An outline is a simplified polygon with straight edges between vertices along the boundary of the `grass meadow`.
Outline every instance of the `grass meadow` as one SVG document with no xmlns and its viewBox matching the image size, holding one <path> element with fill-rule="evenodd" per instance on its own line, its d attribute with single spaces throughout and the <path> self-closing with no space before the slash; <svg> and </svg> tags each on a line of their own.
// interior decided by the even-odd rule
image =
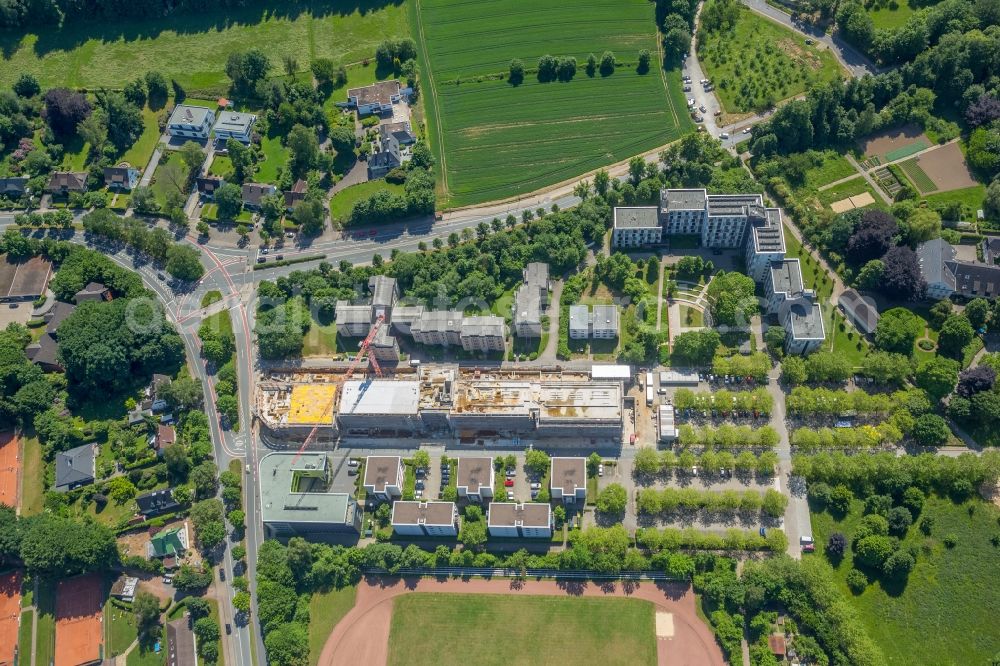
<svg viewBox="0 0 1000 666">
<path fill-rule="evenodd" d="M 915 664 L 988 664 L 998 651 L 996 618 L 1000 610 L 1000 579 L 995 575 L 1000 568 L 1000 549 L 990 543 L 991 536 L 1000 533 L 997 508 L 978 499 L 960 505 L 939 497 L 929 497 L 920 516 L 933 516 L 935 525 L 930 535 L 926 537 L 915 524 L 910 528 L 903 542 L 903 548 L 917 549 L 916 564 L 905 584 L 873 582 L 859 595 L 852 595 L 846 584 L 846 577 L 853 565 L 850 551 L 834 569 L 839 588 L 853 606 L 875 642 L 884 647 L 884 653 L 891 666 Z M 812 513 L 811 520 L 819 558 L 829 535 L 836 530 L 844 533 L 850 540 L 863 515 L 863 503 L 856 499 L 846 517 L 838 520 L 826 512 Z M 949 549 L 943 542 L 947 535 L 955 536 L 956 545 Z"/>
<path fill-rule="evenodd" d="M 559 597 L 412 593 L 397 598 L 394 602 L 388 662 L 390 666 L 489 664 L 527 664 L 572 663 L 636 665 L 657 663 L 653 604 L 644 601 L 616 598 Z"/>
<path fill-rule="evenodd" d="M 456 0 L 421 0 L 412 6 L 413 32 L 421 51 L 424 105 L 440 167 L 439 192 L 444 203 L 452 207 L 505 198 L 541 188 L 668 143 L 689 129 L 677 72 L 663 73 L 657 65 L 657 42 L 653 5 L 645 0 L 600 0 L 584 5 L 567 0 L 545 0 L 527 5 L 516 0 L 490 0 L 473 4 Z M 507 73 L 510 60 L 519 57 L 529 71 L 536 67 L 540 55 L 573 56 L 577 59 L 577 74 L 568 82 L 539 83 L 531 70 L 519 86 L 489 77 Z M 599 56 L 608 49 L 621 61 L 614 74 L 588 76 L 585 70 L 588 54 Z M 639 49 L 650 49 L 655 63 L 645 75 L 635 72 Z"/>
<path fill-rule="evenodd" d="M 776 23 L 740 6 L 740 17 L 733 31 L 710 32 L 699 30 L 698 55 L 706 75 L 715 82 L 717 95 L 726 112 L 741 113 L 764 110 L 782 100 L 802 94 L 815 82 L 833 80 L 843 72 L 830 50 L 814 45 L 807 45 L 803 37 Z"/>
<path fill-rule="evenodd" d="M 21 72 L 35 73 L 44 87 L 54 86 L 119 88 L 146 70 L 158 70 L 187 89 L 221 93 L 229 86 L 224 70 L 228 54 L 255 46 L 263 49 L 278 70 L 284 56 L 293 56 L 303 72 L 314 58 L 328 57 L 345 64 L 373 57 L 376 44 L 388 37 L 409 35 L 404 0 L 355 0 L 346 3 L 333 0 L 308 0 L 295 3 L 250 2 L 245 6 L 144 20 L 79 22 L 56 29 L 45 28 L 37 33 L 2 33 L 0 39 L 0 86 L 9 87 Z"/>
</svg>

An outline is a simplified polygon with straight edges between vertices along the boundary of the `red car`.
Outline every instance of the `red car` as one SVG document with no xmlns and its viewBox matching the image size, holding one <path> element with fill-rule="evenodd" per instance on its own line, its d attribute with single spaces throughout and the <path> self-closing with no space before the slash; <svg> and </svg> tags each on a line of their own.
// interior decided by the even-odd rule
<svg viewBox="0 0 1000 666">
<path fill-rule="evenodd" d="M 504 483 L 505 487 L 511 487 L 515 484 L 514 483 L 513 479 L 509 478 L 507 478 Z"/>
</svg>

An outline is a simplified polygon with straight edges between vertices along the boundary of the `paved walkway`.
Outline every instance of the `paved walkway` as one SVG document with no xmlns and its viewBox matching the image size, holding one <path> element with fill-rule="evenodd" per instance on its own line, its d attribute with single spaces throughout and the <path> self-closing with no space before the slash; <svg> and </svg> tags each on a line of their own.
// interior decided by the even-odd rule
<svg viewBox="0 0 1000 666">
<path fill-rule="evenodd" d="M 559 339 L 559 330 L 561 310 L 561 294 L 563 287 L 562 279 L 553 281 L 552 293 L 550 295 L 550 305 L 547 311 L 549 319 L 548 334 L 548 338 L 545 349 L 541 351 L 538 357 L 538 361 L 557 361 L 557 355 Z"/>
<path fill-rule="evenodd" d="M 856 170 L 860 172 L 862 176 L 872 187 L 887 205 L 891 205 L 893 202 L 878 183 L 871 177 L 870 173 L 860 166 L 853 156 L 846 152 L 845 157 Z"/>
<path fill-rule="evenodd" d="M 645 581 L 627 588 L 620 582 L 607 586 L 581 581 L 526 581 L 519 583 L 509 580 L 419 578 L 409 579 L 373 577 L 362 581 L 358 588 L 355 606 L 337 625 L 327 640 L 318 661 L 319 666 L 384 666 L 388 661 L 388 643 L 394 597 L 412 592 L 493 594 L 535 596 L 559 596 L 626 597 L 649 601 L 655 604 L 657 612 L 666 614 L 657 618 L 657 662 L 659 666 L 714 666 L 724 664 L 724 659 L 711 631 L 696 615 L 695 596 L 689 585 Z"/>
</svg>

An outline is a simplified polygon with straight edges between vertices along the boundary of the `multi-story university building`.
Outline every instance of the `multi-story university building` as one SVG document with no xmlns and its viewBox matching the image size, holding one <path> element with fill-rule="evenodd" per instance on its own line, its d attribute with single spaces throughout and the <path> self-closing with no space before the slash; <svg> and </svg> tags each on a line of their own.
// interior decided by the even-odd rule
<svg viewBox="0 0 1000 666">
<path fill-rule="evenodd" d="M 777 315 L 780 324 L 786 329 L 786 353 L 807 353 L 818 348 L 826 337 L 820 308 L 812 291 L 804 288 L 798 260 L 786 261 L 781 211 L 776 208 L 766 208 L 761 194 L 709 194 L 703 189 L 663 189 L 661 193 L 659 206 L 615 208 L 611 247 L 625 249 L 654 246 L 667 243 L 673 236 L 697 236 L 703 248 L 743 249 L 747 274 L 764 287 L 767 301 L 766 313 Z"/>
</svg>

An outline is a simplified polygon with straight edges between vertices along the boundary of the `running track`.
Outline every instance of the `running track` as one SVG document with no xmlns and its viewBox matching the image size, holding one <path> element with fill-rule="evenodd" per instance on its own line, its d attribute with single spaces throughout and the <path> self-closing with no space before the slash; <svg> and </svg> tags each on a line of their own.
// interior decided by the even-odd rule
<svg viewBox="0 0 1000 666">
<path fill-rule="evenodd" d="M 518 585 L 509 580 L 466 579 L 369 577 L 359 583 L 355 606 L 336 626 L 325 644 L 318 662 L 319 666 L 354 666 L 361 663 L 370 666 L 384 666 L 387 662 L 388 644 L 394 597 L 411 592 L 454 593 L 488 593 L 509 595 L 586 596 L 605 596 L 628 597 L 653 602 L 657 611 L 673 613 L 674 638 L 659 638 L 657 642 L 658 666 L 718 666 L 726 663 L 710 629 L 696 616 L 694 595 L 689 586 L 645 581 L 626 589 L 620 581 L 607 587 L 590 582 L 574 581 L 526 581 Z"/>
</svg>

